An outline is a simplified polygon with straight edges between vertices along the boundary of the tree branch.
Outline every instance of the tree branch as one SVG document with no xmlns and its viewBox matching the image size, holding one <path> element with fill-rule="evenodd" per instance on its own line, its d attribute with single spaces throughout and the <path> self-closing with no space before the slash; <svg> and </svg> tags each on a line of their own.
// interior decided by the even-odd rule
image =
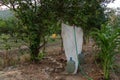
<svg viewBox="0 0 120 80">
<path fill-rule="evenodd" d="M 10 8 L 12 7 L 8 6 L 8 2 L 7 4 L 4 0 L 1 0 L 1 5 L 0 6 L 4 6 L 3 5 L 9 8 Z"/>
<path fill-rule="evenodd" d="M 45 46 L 45 45 L 47 41 L 43 41 L 45 42 L 40 46 L 37 48 L 40 49 Z"/>
</svg>

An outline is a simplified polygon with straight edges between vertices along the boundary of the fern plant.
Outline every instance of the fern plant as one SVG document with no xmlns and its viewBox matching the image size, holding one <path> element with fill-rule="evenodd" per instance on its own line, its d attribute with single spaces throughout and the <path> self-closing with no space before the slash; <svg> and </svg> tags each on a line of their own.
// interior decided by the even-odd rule
<svg viewBox="0 0 120 80">
<path fill-rule="evenodd" d="M 116 29 L 111 26 L 106 25 L 108 26 L 103 25 L 100 30 L 96 29 L 92 32 L 92 35 L 95 40 L 97 45 L 99 49 L 98 59 L 99 59 L 102 66 L 105 80 L 109 80 L 110 76 L 110 70 L 111 70 L 114 63 L 115 57 L 116 54 L 119 53 L 120 53 L 119 51 L 120 43 L 120 29 L 116 28 Z"/>
</svg>

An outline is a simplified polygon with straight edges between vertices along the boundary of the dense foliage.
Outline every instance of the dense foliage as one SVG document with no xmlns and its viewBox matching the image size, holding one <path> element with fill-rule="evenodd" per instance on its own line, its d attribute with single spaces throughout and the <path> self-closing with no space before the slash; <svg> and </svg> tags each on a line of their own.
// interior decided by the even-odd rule
<svg viewBox="0 0 120 80">
<path fill-rule="evenodd" d="M 104 23 L 106 20 L 104 12 L 105 8 L 104 10 L 105 7 L 102 7 L 101 4 L 106 1 L 102 0 L 56 0 L 58 1 L 52 0 L 40 0 L 42 1 L 40 2 L 45 4 L 41 4 L 45 7 L 45 9 L 53 11 L 56 16 L 54 16 L 58 19 L 56 20 L 59 20 L 64 23 L 67 23 L 71 25 L 74 25 L 82 27 L 84 30 L 91 29 L 89 28 L 95 27 L 100 28 L 100 25 Z"/>
<path fill-rule="evenodd" d="M 54 26 L 58 24 L 56 23 L 67 23 L 70 25 L 74 25 L 82 27 L 83 29 L 88 31 L 93 27 L 101 28 L 100 27 L 100 25 L 106 20 L 105 17 L 104 12 L 104 8 L 100 5 L 104 2 L 108 2 L 107 3 L 110 1 L 114 1 L 112 0 L 1 0 L 2 4 L 7 6 L 16 13 L 15 14 L 15 15 L 17 19 L 18 19 L 20 23 L 26 27 L 26 31 L 29 39 L 29 44 L 31 52 L 32 60 L 36 60 L 36 56 L 37 57 L 39 53 L 39 49 L 43 46 L 41 45 L 40 45 L 45 36 L 49 34 L 52 31 L 48 31 L 55 28 Z M 7 5 L 9 2 L 10 6 Z"/>
<path fill-rule="evenodd" d="M 10 18 L 6 20 L 0 19 L 0 34 L 10 34 L 11 36 L 15 33 L 13 32 L 16 32 L 17 28 L 16 30 L 17 26 L 17 25 L 14 19 L 12 18 Z"/>
</svg>

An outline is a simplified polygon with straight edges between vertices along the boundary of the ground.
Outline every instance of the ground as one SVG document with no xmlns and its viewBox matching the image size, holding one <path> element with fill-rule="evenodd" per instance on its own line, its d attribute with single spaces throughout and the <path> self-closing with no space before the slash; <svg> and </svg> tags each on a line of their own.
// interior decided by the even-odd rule
<svg viewBox="0 0 120 80">
<path fill-rule="evenodd" d="M 66 58 L 64 53 L 59 50 L 61 50 L 60 45 L 56 44 L 52 44 L 52 45 L 47 46 L 46 51 L 47 51 L 46 55 L 40 62 L 36 64 L 32 62 L 27 62 L 19 64 L 17 64 L 13 66 L 9 66 L 5 68 L 1 69 L 0 74 L 0 80 L 88 80 L 88 78 L 84 77 L 86 76 L 82 74 L 81 71 L 78 71 L 78 73 L 74 75 L 72 74 L 67 74 L 65 71 L 66 62 Z M 94 80 L 103 80 L 102 78 L 103 74 L 101 69 L 98 64 L 96 64 L 94 60 L 95 58 L 93 54 L 94 54 L 94 51 L 92 51 L 93 47 L 92 49 L 91 43 L 89 46 L 89 44 L 83 47 L 85 52 L 84 51 L 85 57 L 85 63 L 81 65 L 82 69 L 82 71 L 86 73 L 86 75 L 90 77 Z M 112 80 L 120 80 L 120 68 L 117 68 L 116 72 L 115 73 L 111 73 Z M 116 59 L 117 59 L 116 63 L 120 65 L 120 55 L 117 55 Z"/>
</svg>

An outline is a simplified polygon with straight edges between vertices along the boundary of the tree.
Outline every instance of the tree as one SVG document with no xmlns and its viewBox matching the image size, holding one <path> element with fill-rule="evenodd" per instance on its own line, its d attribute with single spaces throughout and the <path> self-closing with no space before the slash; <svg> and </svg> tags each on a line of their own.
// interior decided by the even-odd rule
<svg viewBox="0 0 120 80">
<path fill-rule="evenodd" d="M 107 19 L 104 12 L 106 7 L 106 3 L 107 4 L 114 1 L 115 0 L 56 0 L 58 1 L 52 0 L 42 0 L 40 1 L 44 3 L 48 6 L 46 6 L 48 10 L 53 9 L 51 10 L 55 13 L 56 17 L 56 20 L 59 21 L 61 22 L 59 23 L 68 23 L 69 25 L 73 25 L 77 26 L 82 27 L 82 28 L 84 32 L 85 37 L 91 29 L 95 28 L 99 28 L 100 30 L 101 24 L 104 24 L 107 20 Z M 51 7 L 48 7 L 49 6 Z"/>
<path fill-rule="evenodd" d="M 48 3 L 46 4 L 52 7 L 49 8 L 53 7 L 52 8 L 52 10 L 55 12 L 57 19 L 65 23 L 67 22 L 71 25 L 81 26 L 84 30 L 85 27 L 85 30 L 89 29 L 93 27 L 101 28 L 100 27 L 100 25 L 106 20 L 104 12 L 105 8 L 100 5 L 104 2 L 105 4 L 106 0 L 56 0 L 58 1 L 52 0 L 40 0 Z M 109 1 L 113 1 L 111 0 L 107 0 L 107 4 Z"/>
<path fill-rule="evenodd" d="M 38 56 L 39 50 L 39 49 L 43 46 L 38 44 L 40 44 L 43 37 L 48 29 L 50 29 L 51 26 L 49 25 L 52 25 L 58 22 L 58 21 L 62 23 L 62 22 L 64 23 L 68 22 L 71 25 L 75 24 L 74 25 L 82 27 L 85 30 L 89 30 L 89 28 L 96 27 L 100 28 L 100 26 L 105 20 L 104 12 L 104 8 L 102 8 L 100 4 L 103 2 L 107 1 L 108 2 L 112 0 L 0 0 L 2 1 L 1 3 L 9 7 L 10 8 L 15 12 L 15 15 L 20 22 L 25 26 L 26 26 L 28 34 L 29 42 L 29 44 L 31 52 L 32 60 L 37 60 L 36 57 Z M 6 5 L 9 4 L 10 4 L 10 6 Z"/>
<path fill-rule="evenodd" d="M 30 58 L 34 61 L 35 61 L 39 60 L 37 58 L 39 53 L 39 49 L 44 45 L 44 43 L 41 45 L 40 45 L 42 40 L 46 34 L 46 32 L 49 33 L 47 32 L 52 22 L 50 21 L 55 21 L 51 19 L 53 18 L 50 16 L 54 15 L 50 13 L 49 10 L 47 10 L 44 8 L 45 7 L 40 5 L 44 3 L 39 2 L 41 1 L 35 0 L 2 0 L 2 4 L 6 5 L 7 6 L 12 10 L 14 11 L 15 16 L 19 21 L 23 25 L 26 27 L 26 30 L 25 30 L 27 33 L 29 41 L 29 47 L 31 51 L 31 57 L 33 58 Z M 9 2 L 10 6 L 7 5 Z"/>
</svg>

